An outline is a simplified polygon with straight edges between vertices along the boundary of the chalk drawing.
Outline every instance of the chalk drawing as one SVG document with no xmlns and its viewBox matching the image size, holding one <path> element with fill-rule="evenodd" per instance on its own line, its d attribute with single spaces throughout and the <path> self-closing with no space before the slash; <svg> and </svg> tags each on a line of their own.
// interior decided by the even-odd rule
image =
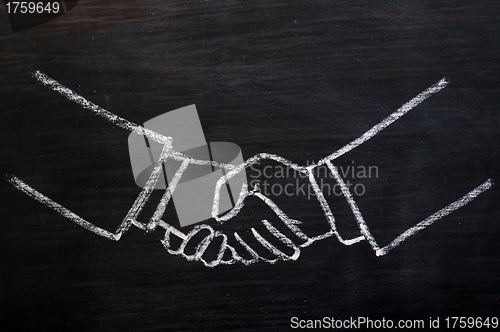
<svg viewBox="0 0 500 332">
<path fill-rule="evenodd" d="M 352 195 L 332 161 L 361 145 L 379 133 L 432 95 L 446 87 L 448 83 L 444 78 L 419 94 L 353 141 L 312 165 L 301 166 L 275 154 L 261 153 L 248 159 L 242 164 L 234 165 L 205 160 L 193 159 L 172 149 L 172 137 L 165 136 L 124 119 L 95 104 L 41 72 L 37 70 L 33 73 L 33 77 L 53 90 L 117 126 L 144 136 L 163 145 L 160 157 L 156 163 L 146 184 L 119 226 L 114 233 L 96 226 L 42 194 L 13 175 L 6 175 L 6 181 L 29 196 L 86 229 L 100 236 L 117 241 L 132 225 L 149 233 L 159 227 L 165 230 L 164 238 L 160 241 L 170 254 L 182 256 L 189 261 L 200 261 L 207 267 L 240 263 L 248 265 L 261 261 L 273 264 L 279 261 L 298 260 L 302 249 L 317 241 L 334 236 L 341 243 L 348 246 L 366 240 L 377 256 L 385 255 L 413 235 L 460 208 L 466 205 L 493 186 L 493 180 L 489 179 L 447 206 L 405 231 L 384 247 L 380 247 L 372 234 Z M 233 218 L 243 209 L 245 199 L 250 196 L 257 197 L 268 206 L 301 243 L 295 243 L 267 220 L 260 220 L 268 232 L 294 252 L 290 255 L 285 253 L 263 237 L 254 227 L 250 229 L 253 236 L 274 258 L 267 258 L 258 254 L 256 250 L 246 243 L 238 233 L 225 234 L 206 224 L 195 226 L 186 234 L 162 219 L 167 206 L 185 170 L 190 164 L 203 165 L 211 165 L 227 172 L 218 180 L 214 189 L 212 217 L 222 224 Z M 289 217 L 269 198 L 261 193 L 258 185 L 251 189 L 244 183 L 234 207 L 223 215 L 219 215 L 219 205 L 221 189 L 235 175 L 253 164 L 266 159 L 273 160 L 306 175 L 309 181 L 330 228 L 329 232 L 313 237 L 308 236 L 300 227 L 302 222 Z M 334 215 L 315 179 L 313 169 L 326 164 L 339 186 L 350 207 L 360 231 L 360 235 L 351 239 L 344 239 L 338 232 Z M 170 182 L 148 223 L 142 223 L 137 220 L 159 179 L 163 164 L 168 158 L 181 161 L 181 165 Z M 209 232 L 197 245 L 194 254 L 186 254 L 185 249 L 194 236 L 203 231 Z M 222 240 L 216 257 L 210 260 L 203 257 L 207 249 L 217 237 Z M 172 248 L 171 235 L 183 240 L 177 249 Z M 244 251 L 251 259 L 241 257 Z M 239 252 L 235 246 L 240 246 Z"/>
</svg>

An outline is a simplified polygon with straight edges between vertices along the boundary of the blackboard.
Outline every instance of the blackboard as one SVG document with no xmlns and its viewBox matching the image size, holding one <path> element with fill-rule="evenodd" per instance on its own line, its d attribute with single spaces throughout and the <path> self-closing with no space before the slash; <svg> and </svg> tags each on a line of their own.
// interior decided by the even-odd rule
<svg viewBox="0 0 500 332">
<path fill-rule="evenodd" d="M 379 258 L 366 240 L 346 247 L 333 236 L 303 247 L 297 260 L 211 267 L 168 253 L 161 242 L 164 231 L 145 232 L 133 226 L 119 241 L 110 241 L 83 228 L 22 192 L 10 182 L 3 180 L 0 231 L 0 319 L 3 331 L 179 331 L 192 330 L 285 331 L 321 320 L 322 324 L 365 317 L 376 324 L 385 320 L 415 324 L 423 320 L 426 329 L 454 323 L 452 317 L 492 322 L 499 314 L 500 295 L 499 130 L 500 126 L 499 43 L 499 6 L 493 1 L 166 1 L 124 1 L 84 0 L 67 2 L 66 13 L 36 25 L 12 25 L 3 6 L 0 45 L 1 171 L 10 180 L 12 175 L 88 221 L 114 232 L 142 190 L 134 181 L 128 146 L 129 130 L 120 128 L 48 87 L 34 77 L 37 70 L 115 115 L 139 124 L 166 113 L 195 103 L 207 142 L 231 142 L 238 145 L 245 160 L 262 152 L 275 154 L 302 166 L 313 164 L 362 135 L 418 95 L 444 78 L 449 83 L 375 136 L 334 161 L 343 179 L 352 181 L 351 192 L 373 236 L 383 247 L 404 232 L 486 182 L 489 187 L 466 205 L 446 215 Z M 325 234 L 329 226 L 316 198 L 297 192 L 293 195 L 275 194 L 290 181 L 307 182 L 303 177 L 277 175 L 281 163 L 265 160 L 246 171 L 247 180 L 268 179 L 271 199 L 310 234 Z M 277 226 L 280 222 L 264 202 L 251 196 L 237 217 L 221 225 L 212 219 L 203 223 L 232 235 L 236 231 L 251 239 L 251 227 L 276 244 L 261 222 L 262 218 Z M 346 238 L 360 236 L 357 221 L 344 195 L 328 194 L 327 198 L 339 230 Z M 163 219 L 186 233 L 196 225 L 180 227 L 175 205 L 168 204 Z M 155 191 L 143 215 L 150 216 L 163 192 Z M 329 172 L 316 174 L 319 182 L 334 184 Z"/>
</svg>

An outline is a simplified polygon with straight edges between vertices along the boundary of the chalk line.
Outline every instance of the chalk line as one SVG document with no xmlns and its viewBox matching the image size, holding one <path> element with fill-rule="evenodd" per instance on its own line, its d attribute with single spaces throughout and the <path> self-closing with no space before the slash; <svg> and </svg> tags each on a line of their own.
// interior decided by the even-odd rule
<svg viewBox="0 0 500 332">
<path fill-rule="evenodd" d="M 29 196 L 36 200 L 77 224 L 86 229 L 100 236 L 116 241 L 119 239 L 114 234 L 91 223 L 87 221 L 71 211 L 59 204 L 53 201 L 49 198 L 44 195 L 31 187 L 13 175 L 6 175 L 6 181 L 12 184 L 16 188 L 20 190 Z"/>
<path fill-rule="evenodd" d="M 134 132 L 140 135 L 144 135 L 153 140 L 161 144 L 163 144 L 171 148 L 172 138 L 157 133 L 118 116 L 89 101 L 85 98 L 38 70 L 35 70 L 32 74 L 36 79 L 53 90 L 64 96 L 68 99 L 80 105 L 84 108 L 90 110 L 96 114 L 117 126 Z"/>
<path fill-rule="evenodd" d="M 354 149 L 355 148 L 364 143 L 407 113 L 429 97 L 434 94 L 440 91 L 448 85 L 448 81 L 444 78 L 437 83 L 433 85 L 406 103 L 393 113 L 359 137 L 325 158 L 321 159 L 314 167 L 322 165 L 327 161 L 331 161 Z"/>
<path fill-rule="evenodd" d="M 379 250 L 379 246 L 375 240 L 370 232 L 368 227 L 363 218 L 361 213 L 348 188 L 338 172 L 337 168 L 327 159 L 326 163 L 328 167 L 334 176 L 335 180 L 339 185 L 344 196 L 348 202 L 352 212 L 357 222 L 361 232 L 366 239 L 370 244 L 375 251 Z"/>
<path fill-rule="evenodd" d="M 482 193 L 489 189 L 493 186 L 493 182 L 491 178 L 482 184 L 477 187 L 468 193 L 458 200 L 454 202 L 430 216 L 409 229 L 400 235 L 389 244 L 386 246 L 376 251 L 376 256 L 382 256 L 387 254 L 391 250 L 399 245 L 409 237 L 416 234 L 418 232 L 431 225 L 436 221 L 446 216 L 471 202 L 473 200 Z"/>
</svg>

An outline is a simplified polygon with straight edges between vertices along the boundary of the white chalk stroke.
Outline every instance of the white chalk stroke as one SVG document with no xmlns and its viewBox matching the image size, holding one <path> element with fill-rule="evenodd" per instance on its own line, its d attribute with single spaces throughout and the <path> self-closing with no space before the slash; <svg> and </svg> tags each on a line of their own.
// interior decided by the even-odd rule
<svg viewBox="0 0 500 332">
<path fill-rule="evenodd" d="M 334 236 L 341 243 L 348 246 L 366 240 L 377 256 L 385 255 L 413 235 L 456 210 L 464 206 L 492 187 L 493 181 L 489 179 L 453 202 L 404 232 L 382 248 L 371 233 L 352 195 L 332 161 L 361 145 L 407 113 L 429 97 L 446 87 L 448 83 L 444 78 L 416 96 L 355 140 L 315 163 L 306 167 L 298 165 L 282 157 L 273 154 L 261 153 L 250 158 L 240 165 L 233 165 L 204 160 L 193 159 L 172 149 L 172 137 L 165 136 L 124 119 L 108 111 L 93 103 L 39 71 L 34 71 L 33 75 L 36 79 L 53 90 L 119 127 L 135 132 L 163 145 L 160 157 L 156 163 L 146 184 L 114 233 L 97 226 L 50 199 L 13 175 L 7 175 L 6 180 L 16 188 L 77 224 L 97 235 L 117 241 L 132 225 L 149 233 L 159 227 L 166 231 L 161 243 L 170 254 L 179 255 L 190 261 L 200 261 L 207 267 L 240 263 L 248 265 L 261 261 L 273 264 L 278 261 L 298 260 L 302 249 L 317 241 Z M 238 233 L 225 234 L 206 224 L 198 225 L 185 233 L 161 219 L 185 170 L 190 164 L 209 165 L 223 169 L 227 172 L 218 181 L 215 186 L 212 213 L 212 217 L 221 224 L 236 216 L 242 210 L 246 197 L 253 196 L 259 198 L 272 210 L 283 224 L 299 239 L 297 244 L 266 220 L 260 220 L 266 229 L 279 241 L 292 250 L 293 254 L 287 254 L 268 241 L 254 228 L 250 229 L 253 236 L 270 254 L 272 258 L 267 258 L 258 254 L 256 250 L 246 243 Z M 258 185 L 249 190 L 248 186 L 244 184 L 234 207 L 224 215 L 219 215 L 219 200 L 222 186 L 240 171 L 263 159 L 270 159 L 289 167 L 307 176 L 330 228 L 329 232 L 313 237 L 308 236 L 300 227 L 302 222 L 288 217 L 274 202 L 259 191 Z M 344 239 L 337 230 L 335 218 L 314 176 L 313 170 L 317 167 L 326 164 L 339 186 L 352 211 L 360 231 L 360 235 L 351 239 Z M 181 165 L 170 182 L 148 223 L 138 222 L 138 217 L 149 198 L 160 176 L 162 165 L 168 158 L 181 161 Z M 197 245 L 194 254 L 186 254 L 185 249 L 193 237 L 203 231 L 207 234 Z M 218 253 L 214 259 L 207 259 L 204 255 L 211 243 L 219 243 Z M 171 241 L 173 235 L 183 240 L 178 248 L 174 250 Z M 214 242 L 218 237 L 221 241 Z"/>
</svg>

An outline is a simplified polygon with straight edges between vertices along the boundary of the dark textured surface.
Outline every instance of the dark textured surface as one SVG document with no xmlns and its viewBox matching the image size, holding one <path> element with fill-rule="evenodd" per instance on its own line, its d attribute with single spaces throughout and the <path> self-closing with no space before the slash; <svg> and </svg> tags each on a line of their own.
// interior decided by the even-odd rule
<svg viewBox="0 0 500 332">
<path fill-rule="evenodd" d="M 110 230 L 118 225 L 140 190 L 134 184 L 128 155 L 127 132 L 96 117 L 38 83 L 28 73 L 37 68 L 110 111 L 139 124 L 162 113 L 195 103 L 208 141 L 230 141 L 240 146 L 246 159 L 260 152 L 272 152 L 302 165 L 321 158 L 354 139 L 424 89 L 446 76 L 451 84 L 370 141 L 339 159 L 338 165 L 377 165 L 380 177 L 362 180 L 367 192 L 357 202 L 378 241 L 384 246 L 401 232 L 455 200 L 490 177 L 498 184 L 466 207 L 446 217 L 379 259 L 365 242 L 347 248 L 330 238 L 304 249 L 298 261 L 212 268 L 169 255 L 160 244 L 161 232 L 146 235 L 133 229 L 118 242 L 111 242 L 82 229 L 8 185 L 2 184 L 2 214 L 0 226 L 0 319 L 5 331 L 76 331 L 287 330 L 293 315 L 305 319 L 358 317 L 427 320 L 434 316 L 498 316 L 500 281 L 499 257 L 500 215 L 498 207 L 500 102 L 499 75 L 499 7 L 495 1 L 262 1 L 81 1 L 68 13 L 46 24 L 0 38 L 1 171 L 13 174 L 86 219 Z M 278 197 L 279 207 L 321 232 L 326 225 L 320 209 L 303 197 Z M 253 227 L 270 212 L 254 200 L 238 217 L 240 229 Z M 339 228 L 354 222 L 338 198 Z M 174 206 L 169 206 L 166 217 L 177 226 Z"/>
</svg>

